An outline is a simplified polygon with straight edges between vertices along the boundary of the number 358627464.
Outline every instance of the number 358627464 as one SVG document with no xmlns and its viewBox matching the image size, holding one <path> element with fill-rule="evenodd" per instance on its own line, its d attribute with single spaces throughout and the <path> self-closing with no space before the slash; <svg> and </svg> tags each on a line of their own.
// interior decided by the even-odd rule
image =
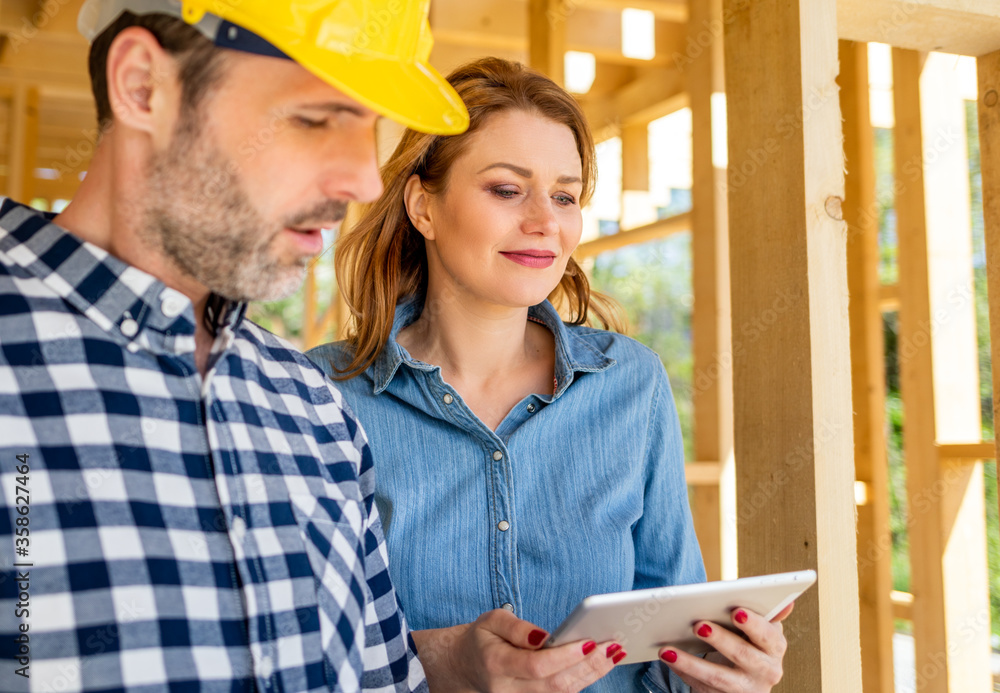
<svg viewBox="0 0 1000 693">
<path fill-rule="evenodd" d="M 30 539 L 29 517 L 30 507 L 29 482 L 30 469 L 28 453 L 17 456 L 15 497 L 16 518 L 15 523 L 15 550 L 19 558 L 24 558 L 29 555 Z"/>
</svg>

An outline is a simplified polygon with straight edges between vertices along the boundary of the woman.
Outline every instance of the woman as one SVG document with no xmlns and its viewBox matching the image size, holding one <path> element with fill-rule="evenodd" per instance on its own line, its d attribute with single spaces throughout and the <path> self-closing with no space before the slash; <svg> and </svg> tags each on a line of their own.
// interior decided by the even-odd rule
<svg viewBox="0 0 1000 693">
<path fill-rule="evenodd" d="M 547 635 L 582 598 L 591 594 L 701 581 L 706 579 L 687 501 L 681 437 L 667 376 L 656 354 L 623 335 L 584 326 L 590 317 L 615 325 L 608 303 L 590 292 L 586 278 L 571 256 L 581 237 L 581 209 L 593 191 L 596 171 L 593 141 L 576 101 L 550 80 L 515 63 L 490 58 L 459 68 L 449 78 L 470 109 L 471 125 L 463 136 L 439 137 L 407 131 L 382 173 L 386 192 L 339 241 L 336 258 L 339 281 L 355 320 L 348 341 L 314 349 L 309 355 L 335 379 L 369 433 L 378 476 L 376 500 L 384 524 L 393 579 L 434 690 L 578 690 L 610 671 L 588 691 L 687 691 L 681 679 L 697 691 L 767 691 L 779 679 L 785 643 L 780 625 L 739 609 L 732 618 L 750 642 L 719 627 L 696 623 L 696 634 L 734 661 L 715 661 L 664 650 L 661 663 L 614 666 L 626 655 L 619 643 L 582 643 L 538 652 Z M 549 297 L 570 317 L 564 323 Z"/>
</svg>

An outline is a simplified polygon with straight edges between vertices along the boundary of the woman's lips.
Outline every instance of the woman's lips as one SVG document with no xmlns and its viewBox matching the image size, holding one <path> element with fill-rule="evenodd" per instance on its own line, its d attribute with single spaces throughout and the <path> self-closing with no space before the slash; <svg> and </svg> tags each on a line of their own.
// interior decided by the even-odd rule
<svg viewBox="0 0 1000 693">
<path fill-rule="evenodd" d="M 551 266 L 554 262 L 555 256 L 548 253 L 541 253 L 530 251 L 510 251 L 506 252 L 501 252 L 501 255 L 515 263 L 531 268 L 546 268 Z"/>
</svg>

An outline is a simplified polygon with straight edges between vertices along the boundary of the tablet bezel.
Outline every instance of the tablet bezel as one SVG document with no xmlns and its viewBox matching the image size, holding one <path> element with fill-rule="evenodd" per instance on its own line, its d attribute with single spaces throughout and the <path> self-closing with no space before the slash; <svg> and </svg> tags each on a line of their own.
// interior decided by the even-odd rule
<svg viewBox="0 0 1000 693">
<path fill-rule="evenodd" d="M 699 621 L 710 621 L 735 631 L 731 623 L 731 610 L 740 607 L 752 610 L 770 620 L 816 582 L 816 573 L 813 569 L 730 580 L 594 595 L 583 599 L 550 637 L 545 646 L 555 646 L 581 640 L 614 641 L 620 643 L 628 655 L 618 663 L 634 663 L 656 660 L 661 648 L 668 645 L 692 654 L 708 652 L 713 649 L 693 634 L 692 626 Z"/>
</svg>

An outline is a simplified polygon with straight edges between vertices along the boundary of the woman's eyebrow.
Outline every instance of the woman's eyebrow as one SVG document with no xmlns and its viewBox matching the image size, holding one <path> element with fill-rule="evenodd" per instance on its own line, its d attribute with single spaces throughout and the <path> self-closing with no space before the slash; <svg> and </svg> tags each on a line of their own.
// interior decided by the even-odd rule
<svg viewBox="0 0 1000 693">
<path fill-rule="evenodd" d="M 530 179 L 533 175 L 532 170 L 504 162 L 498 162 L 489 165 L 478 172 L 481 173 L 494 168 L 505 168 L 510 170 L 522 177 Z M 561 176 L 556 181 L 561 184 L 582 183 L 581 178 L 574 176 Z"/>
</svg>

